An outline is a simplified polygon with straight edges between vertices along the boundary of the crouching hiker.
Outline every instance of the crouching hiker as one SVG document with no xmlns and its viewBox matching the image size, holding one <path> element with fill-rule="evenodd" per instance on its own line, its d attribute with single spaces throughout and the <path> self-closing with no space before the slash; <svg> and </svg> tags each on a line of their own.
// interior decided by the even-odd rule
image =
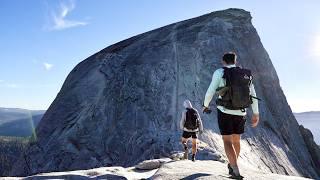
<svg viewBox="0 0 320 180">
<path fill-rule="evenodd" d="M 190 137 L 192 137 L 192 161 L 195 161 L 195 157 L 197 150 L 197 133 L 202 133 L 203 131 L 203 126 L 202 121 L 198 112 L 195 108 L 193 108 L 191 103 L 189 100 L 185 100 L 183 104 L 186 109 L 186 110 L 182 112 L 182 115 L 180 123 L 180 129 L 184 131 L 183 132 L 181 141 L 183 145 L 184 149 L 184 159 L 188 159 L 188 149 L 187 142 Z"/>
</svg>

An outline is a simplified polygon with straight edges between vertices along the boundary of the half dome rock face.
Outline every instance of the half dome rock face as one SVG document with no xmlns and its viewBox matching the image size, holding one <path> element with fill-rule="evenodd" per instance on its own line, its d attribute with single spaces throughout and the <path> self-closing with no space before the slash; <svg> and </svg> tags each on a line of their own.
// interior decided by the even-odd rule
<svg viewBox="0 0 320 180">
<path fill-rule="evenodd" d="M 293 115 L 279 84 L 279 79 L 268 55 L 264 48 L 256 31 L 251 22 L 251 17 L 249 12 L 239 9 L 227 9 L 173 24 L 139 35 L 110 46 L 88 58 L 76 66 L 68 76 L 61 90 L 41 121 L 37 129 L 37 141 L 30 145 L 29 149 L 12 170 L 12 175 L 28 175 L 41 172 L 73 170 L 115 165 L 132 166 L 143 160 L 170 156 L 171 152 L 181 150 L 179 125 L 184 99 L 190 99 L 194 106 L 200 110 L 207 89 L 210 83 L 213 72 L 221 66 L 221 56 L 228 51 L 235 51 L 238 55 L 238 63 L 243 67 L 251 69 L 254 75 L 254 82 L 258 96 L 262 99 L 260 103 L 260 111 L 261 121 L 258 128 L 252 130 L 248 118 L 246 132 L 242 137 L 242 150 L 239 162 L 269 172 L 318 178 L 320 173 L 318 161 L 314 161 L 306 144 L 299 130 L 299 126 Z M 206 153 L 200 152 L 199 158 L 208 159 L 214 154 L 221 155 L 225 159 L 223 144 L 219 133 L 216 116 L 216 111 L 210 114 L 202 115 L 205 131 L 200 137 L 201 142 L 207 144 Z M 214 101 L 211 109 L 215 109 Z"/>
</svg>

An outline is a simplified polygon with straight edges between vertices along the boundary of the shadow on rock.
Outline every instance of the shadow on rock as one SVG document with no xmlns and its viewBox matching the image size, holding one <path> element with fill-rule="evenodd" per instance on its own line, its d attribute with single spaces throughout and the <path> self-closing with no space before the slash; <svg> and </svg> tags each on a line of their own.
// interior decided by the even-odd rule
<svg viewBox="0 0 320 180">
<path fill-rule="evenodd" d="M 150 172 L 150 170 L 144 170 L 135 168 L 130 171 L 138 173 L 143 173 Z"/>
<path fill-rule="evenodd" d="M 112 180 L 110 179 L 115 180 L 126 180 L 128 179 L 122 176 L 114 175 L 110 174 L 106 174 L 106 175 L 97 176 L 97 177 L 93 179 L 109 179 Z"/>
<path fill-rule="evenodd" d="M 211 174 L 203 173 L 195 173 L 197 174 L 193 174 L 183 178 L 180 180 L 193 180 L 200 177 L 207 176 L 211 176 Z"/>
<path fill-rule="evenodd" d="M 55 179 L 59 179 L 76 180 L 80 180 L 97 179 L 104 179 L 121 180 L 128 180 L 125 177 L 111 174 L 105 174 L 107 175 L 103 175 L 95 177 L 90 177 L 78 175 L 70 175 L 52 176 L 36 176 L 24 178 L 24 180 L 40 180 Z"/>
</svg>

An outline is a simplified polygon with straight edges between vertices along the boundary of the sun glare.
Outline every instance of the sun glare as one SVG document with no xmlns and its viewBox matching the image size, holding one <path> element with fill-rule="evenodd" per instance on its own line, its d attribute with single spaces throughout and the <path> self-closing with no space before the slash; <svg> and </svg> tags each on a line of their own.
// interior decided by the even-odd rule
<svg viewBox="0 0 320 180">
<path fill-rule="evenodd" d="M 314 44 L 312 50 L 313 55 L 318 56 L 316 57 L 320 57 L 320 35 L 319 35 L 315 37 Z"/>
</svg>

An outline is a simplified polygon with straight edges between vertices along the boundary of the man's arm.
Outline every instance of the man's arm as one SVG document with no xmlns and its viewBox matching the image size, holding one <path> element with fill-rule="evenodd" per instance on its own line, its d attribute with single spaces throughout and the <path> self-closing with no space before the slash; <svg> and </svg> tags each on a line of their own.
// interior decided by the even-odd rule
<svg viewBox="0 0 320 180">
<path fill-rule="evenodd" d="M 206 93 L 204 103 L 203 105 L 206 107 L 208 107 L 220 83 L 221 77 L 221 73 L 217 70 L 213 73 L 212 80 Z"/>
<path fill-rule="evenodd" d="M 185 113 L 183 110 L 182 115 L 180 122 L 180 129 L 183 130 L 184 129 L 185 117 Z"/>
<path fill-rule="evenodd" d="M 258 99 L 254 98 L 252 98 L 253 103 L 252 103 L 251 107 L 253 112 L 252 121 L 252 127 L 256 127 L 258 125 L 259 121 L 259 112 L 258 103 Z M 251 83 L 250 88 L 250 95 L 254 97 L 258 97 L 256 95 L 256 93 L 253 83 Z"/>
<path fill-rule="evenodd" d="M 258 99 L 254 98 L 252 98 L 253 103 L 251 105 L 251 109 L 252 107 L 253 114 L 259 114 L 258 103 Z M 250 95 L 254 97 L 258 97 L 256 95 L 256 93 L 253 83 L 251 83 L 250 88 Z"/>
</svg>

